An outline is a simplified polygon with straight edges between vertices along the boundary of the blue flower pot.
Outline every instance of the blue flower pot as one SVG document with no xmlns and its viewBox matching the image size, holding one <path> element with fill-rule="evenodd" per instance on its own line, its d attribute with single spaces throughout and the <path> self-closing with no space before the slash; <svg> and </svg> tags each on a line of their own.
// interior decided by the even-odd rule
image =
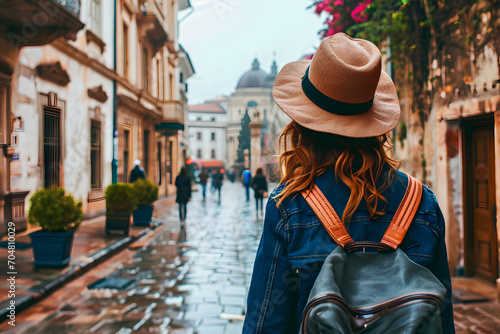
<svg viewBox="0 0 500 334">
<path fill-rule="evenodd" d="M 31 237 L 33 249 L 34 261 L 35 266 L 60 268 L 68 265 L 71 259 L 71 253 L 75 230 L 71 231 L 63 232 L 51 232 L 37 231 L 28 235 Z"/>
<path fill-rule="evenodd" d="M 133 213 L 133 219 L 134 225 L 139 226 L 147 226 L 149 227 L 151 223 L 153 211 L 154 209 L 154 205 L 139 205 L 137 209 Z"/>
</svg>

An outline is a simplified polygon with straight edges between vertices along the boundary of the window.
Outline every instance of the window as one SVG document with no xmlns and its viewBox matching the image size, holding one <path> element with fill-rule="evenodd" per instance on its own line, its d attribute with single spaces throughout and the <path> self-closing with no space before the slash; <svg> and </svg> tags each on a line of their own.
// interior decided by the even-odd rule
<svg viewBox="0 0 500 334">
<path fill-rule="evenodd" d="M 214 118 L 213 116 L 211 119 L 212 122 L 215 122 L 216 120 L 215 116 Z"/>
<path fill-rule="evenodd" d="M 149 77 L 148 50 L 145 48 L 143 48 L 143 87 L 146 91 L 147 90 L 149 89 L 148 85 Z"/>
<path fill-rule="evenodd" d="M 179 81 L 182 85 L 183 81 L 183 74 L 181 71 L 179 74 Z"/>
<path fill-rule="evenodd" d="M 161 158 L 162 146 L 161 142 L 157 142 L 157 168 L 158 176 L 157 174 L 158 181 L 158 185 L 161 185 L 162 183 L 162 163 Z"/>
<path fill-rule="evenodd" d="M 197 152 L 197 158 L 200 159 L 201 159 L 202 156 L 201 149 L 198 149 Z"/>
<path fill-rule="evenodd" d="M 124 141 L 123 162 L 123 176 L 122 181 L 123 183 L 127 183 L 128 179 L 129 153 L 129 145 L 130 131 L 128 130 L 124 130 Z"/>
<path fill-rule="evenodd" d="M 48 107 L 44 109 L 44 129 L 43 136 L 44 158 L 44 185 L 46 189 L 56 186 L 60 186 L 60 177 L 61 147 L 61 117 L 60 110 Z"/>
<path fill-rule="evenodd" d="M 203 119 L 201 117 L 197 117 L 196 120 L 196 121 L 200 121 Z"/>
<path fill-rule="evenodd" d="M 215 151 L 213 148 L 211 151 L 211 158 L 214 159 L 215 159 L 216 156 Z"/>
<path fill-rule="evenodd" d="M 97 120 L 91 120 L 90 138 L 91 144 L 90 158 L 91 166 L 91 178 L 90 176 L 91 184 L 91 189 L 99 189 L 102 187 L 101 182 L 102 169 L 101 168 L 101 122 Z"/>
<path fill-rule="evenodd" d="M 93 30 L 96 34 L 100 35 L 101 33 L 101 7 L 100 0 L 90 0 L 89 17 L 89 28 Z"/>
<path fill-rule="evenodd" d="M 129 57 L 129 50 L 128 37 L 129 39 L 128 32 L 128 27 L 125 23 L 123 26 L 123 76 L 128 77 Z"/>
<path fill-rule="evenodd" d="M 166 162 L 167 176 L 169 184 L 173 184 L 172 162 L 173 160 L 173 143 L 172 141 L 168 141 L 167 146 Z"/>
<path fill-rule="evenodd" d="M 215 132 L 212 132 L 211 135 L 211 140 L 214 141 L 215 141 L 216 137 L 216 136 Z"/>
<path fill-rule="evenodd" d="M 157 76 L 157 98 L 160 99 L 161 99 L 161 89 L 160 80 L 161 76 L 160 65 L 160 61 L 158 58 L 156 62 Z"/>
<path fill-rule="evenodd" d="M 170 100 L 173 100 L 174 98 L 174 82 L 173 75 L 171 74 L 169 74 L 170 93 Z"/>
<path fill-rule="evenodd" d="M 202 136 L 201 132 L 197 132 L 197 140 L 202 140 Z"/>
<path fill-rule="evenodd" d="M 150 131 L 148 130 L 144 130 L 144 134 L 143 153 L 143 163 L 146 173 L 148 172 L 149 152 L 149 143 Z"/>
</svg>

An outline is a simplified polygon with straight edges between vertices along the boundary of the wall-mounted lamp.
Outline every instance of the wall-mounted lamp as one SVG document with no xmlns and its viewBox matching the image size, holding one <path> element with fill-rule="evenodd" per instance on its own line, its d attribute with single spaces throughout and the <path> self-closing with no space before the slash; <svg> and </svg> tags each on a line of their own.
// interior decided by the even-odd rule
<svg viewBox="0 0 500 334">
<path fill-rule="evenodd" d="M 147 12 L 148 2 L 147 1 L 143 2 L 140 6 L 140 10 L 142 11 L 143 15 L 147 15 Z"/>
</svg>

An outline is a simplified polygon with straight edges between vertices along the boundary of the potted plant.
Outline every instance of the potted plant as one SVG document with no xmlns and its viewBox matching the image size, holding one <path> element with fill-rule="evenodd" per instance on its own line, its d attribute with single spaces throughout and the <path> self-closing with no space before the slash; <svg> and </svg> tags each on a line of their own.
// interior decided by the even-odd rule
<svg viewBox="0 0 500 334">
<path fill-rule="evenodd" d="M 149 226 L 151 222 L 153 213 L 154 207 L 153 203 L 158 199 L 158 187 L 149 180 L 140 178 L 132 184 L 133 190 L 136 197 L 138 206 L 136 210 L 133 211 L 133 219 L 134 225 L 141 226 Z"/>
<path fill-rule="evenodd" d="M 71 194 L 66 195 L 64 189 L 59 187 L 48 189 L 39 189 L 30 199 L 30 208 L 28 214 L 29 222 L 38 225 L 43 229 L 30 234 L 32 242 L 35 266 L 63 267 L 67 265 L 71 259 L 71 255 L 74 233 L 79 227 L 83 219 L 82 202 L 76 202 Z"/>
<path fill-rule="evenodd" d="M 116 184 L 112 184 L 107 187 L 105 192 L 106 208 L 106 220 L 105 231 L 108 236 L 111 230 L 118 230 L 123 231 L 126 236 L 129 234 L 130 222 L 130 217 L 136 206 L 136 199 L 131 185 L 122 183 L 118 183 Z"/>
</svg>

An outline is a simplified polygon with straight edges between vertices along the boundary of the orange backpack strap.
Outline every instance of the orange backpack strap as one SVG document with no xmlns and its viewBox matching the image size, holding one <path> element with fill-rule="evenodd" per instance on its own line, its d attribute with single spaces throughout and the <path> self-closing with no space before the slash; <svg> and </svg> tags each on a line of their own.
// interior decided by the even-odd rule
<svg viewBox="0 0 500 334">
<path fill-rule="evenodd" d="M 302 195 L 329 234 L 334 240 L 335 242 L 343 247 L 347 244 L 353 242 L 353 240 L 348 233 L 339 217 L 320 189 L 315 184 L 312 189 L 303 191 Z"/>
<path fill-rule="evenodd" d="M 381 243 L 385 244 L 394 249 L 396 249 L 402 241 L 415 215 L 421 200 L 422 194 L 422 183 L 408 174 L 408 186 L 402 201 L 382 239 Z"/>
</svg>

